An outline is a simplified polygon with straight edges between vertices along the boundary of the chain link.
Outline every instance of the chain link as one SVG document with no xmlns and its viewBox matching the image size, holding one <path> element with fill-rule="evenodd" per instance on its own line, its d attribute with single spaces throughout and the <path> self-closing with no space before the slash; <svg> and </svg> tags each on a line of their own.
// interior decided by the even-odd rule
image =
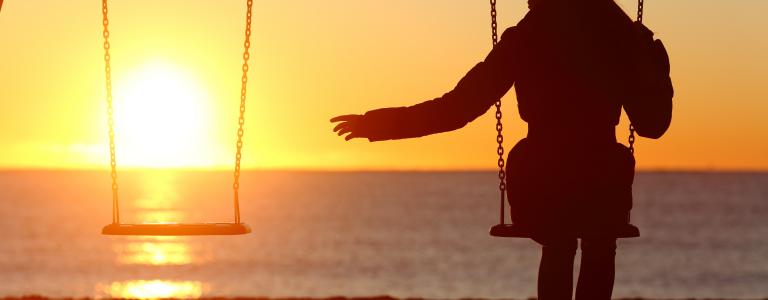
<svg viewBox="0 0 768 300">
<path fill-rule="evenodd" d="M 492 43 L 494 47 L 495 47 L 498 42 L 497 20 L 496 0 L 490 0 L 491 10 L 490 15 L 491 13 L 491 19 L 492 39 Z"/>
<path fill-rule="evenodd" d="M 506 176 L 505 170 L 504 149 L 503 144 L 504 140 L 503 133 L 501 102 L 499 98 L 494 105 L 496 110 L 495 113 L 497 137 L 496 135 L 497 147 L 497 151 L 498 158 L 497 160 L 499 185 L 500 197 L 500 218 L 499 223 L 503 224 L 505 220 L 504 214 L 505 210 L 505 198 L 506 184 L 505 180 Z M 491 16 L 492 44 L 494 49 L 498 42 L 498 30 L 497 19 L 496 0 L 490 0 L 491 10 L 490 12 Z"/>
<path fill-rule="evenodd" d="M 629 150 L 633 155 L 634 153 L 635 133 L 635 129 L 634 125 L 630 123 L 629 129 L 630 133 L 628 139 Z M 644 5 L 644 0 L 638 0 L 638 4 L 637 21 L 640 23 L 644 22 L 643 21 Z"/>
<path fill-rule="evenodd" d="M 246 100 L 248 76 L 247 74 L 249 69 L 248 61 L 250 57 L 249 51 L 250 45 L 252 14 L 252 8 L 253 0 L 247 0 L 246 25 L 245 32 L 244 51 L 242 56 L 243 60 L 242 68 L 241 87 L 239 112 L 237 136 L 233 190 L 234 191 L 235 223 L 240 223 L 239 198 L 240 177 L 243 140 L 245 117 L 244 119 Z"/>
<path fill-rule="evenodd" d="M 632 123 L 629 126 L 630 135 L 629 133 L 628 141 L 629 149 L 630 153 L 634 154 L 634 144 L 636 139 L 635 136 L 635 129 Z"/>
<path fill-rule="evenodd" d="M 109 40 L 110 34 L 108 27 L 109 23 L 108 14 L 108 5 L 107 0 L 102 0 L 102 9 L 103 41 L 105 69 L 107 110 L 108 120 L 109 145 L 110 153 L 110 170 L 113 207 L 113 223 L 119 223 L 119 211 L 118 194 L 116 154 L 114 127 L 112 86 L 110 44 Z"/>
</svg>

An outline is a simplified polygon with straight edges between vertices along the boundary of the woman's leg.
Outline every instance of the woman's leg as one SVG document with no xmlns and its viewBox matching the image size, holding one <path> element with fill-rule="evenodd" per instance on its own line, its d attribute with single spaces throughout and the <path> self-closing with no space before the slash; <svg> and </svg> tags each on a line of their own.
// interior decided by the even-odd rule
<svg viewBox="0 0 768 300">
<path fill-rule="evenodd" d="M 616 240 L 615 238 L 586 238 L 581 240 L 581 264 L 576 291 L 576 300 L 610 300 L 614 283 Z"/>
<path fill-rule="evenodd" d="M 571 300 L 573 288 L 573 268 L 574 258 L 577 247 L 577 240 L 574 238 L 553 238 L 535 238 L 534 240 L 542 245 L 542 254 L 539 271 L 538 282 L 538 300 Z"/>
</svg>

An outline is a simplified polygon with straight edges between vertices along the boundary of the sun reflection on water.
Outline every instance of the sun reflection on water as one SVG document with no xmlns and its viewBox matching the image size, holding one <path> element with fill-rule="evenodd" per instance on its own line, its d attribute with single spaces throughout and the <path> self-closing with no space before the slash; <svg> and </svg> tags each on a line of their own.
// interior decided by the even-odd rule
<svg viewBox="0 0 768 300">
<path fill-rule="evenodd" d="M 175 186 L 176 174 L 172 172 L 155 171 L 144 174 L 142 187 L 143 191 L 142 195 L 132 202 L 136 209 L 133 213 L 138 219 L 140 223 L 161 223 L 178 222 L 183 221 L 186 216 L 184 212 L 178 209 L 179 196 Z"/>
<path fill-rule="evenodd" d="M 172 210 L 152 210 L 150 211 L 142 211 L 136 213 L 137 217 L 141 219 L 141 223 L 167 223 L 178 222 L 183 219 L 184 219 L 185 215 L 183 212 Z"/>
<path fill-rule="evenodd" d="M 207 288 L 202 282 L 196 281 L 177 281 L 155 280 L 135 280 L 131 281 L 113 282 L 111 284 L 101 285 L 96 288 L 102 293 L 112 298 L 135 299 L 164 299 L 169 298 L 192 299 L 196 299 L 201 297 Z"/>
<path fill-rule="evenodd" d="M 189 238 L 169 236 L 130 236 L 119 239 L 115 239 L 112 247 L 116 256 L 116 262 L 121 265 L 144 265 L 148 266 L 185 265 L 204 263 L 205 257 L 201 251 L 205 250 L 204 245 L 192 242 Z M 129 222 L 144 223 L 158 223 L 181 222 L 185 220 L 186 214 L 183 210 L 179 210 L 180 198 L 178 187 L 178 174 L 173 171 L 154 170 L 142 172 L 139 181 L 139 193 L 132 199 L 128 201 L 127 214 L 130 218 Z"/>
<path fill-rule="evenodd" d="M 205 264 L 211 258 L 208 247 L 199 241 L 188 237 L 170 236 L 127 236 L 113 239 L 112 248 L 115 254 L 116 264 L 124 266 L 136 266 L 143 270 L 154 270 L 162 267 Z M 138 183 L 139 190 L 126 204 L 126 214 L 131 222 L 142 223 L 154 223 L 183 222 L 189 215 L 179 207 L 188 203 L 182 203 L 178 182 L 178 174 L 172 172 L 155 171 L 143 173 Z M 104 282 L 95 286 L 97 297 L 131 299 L 165 299 L 169 298 L 188 299 L 198 299 L 209 289 L 208 284 L 200 281 L 188 281 L 142 276 L 135 280 Z"/>
<path fill-rule="evenodd" d="M 118 254 L 117 259 L 119 264 L 134 265 L 184 265 L 193 263 L 193 256 L 190 249 L 190 245 L 184 241 L 180 240 L 166 240 L 169 238 L 145 237 L 137 241 L 133 241 L 123 245 L 116 245 L 115 250 Z"/>
</svg>

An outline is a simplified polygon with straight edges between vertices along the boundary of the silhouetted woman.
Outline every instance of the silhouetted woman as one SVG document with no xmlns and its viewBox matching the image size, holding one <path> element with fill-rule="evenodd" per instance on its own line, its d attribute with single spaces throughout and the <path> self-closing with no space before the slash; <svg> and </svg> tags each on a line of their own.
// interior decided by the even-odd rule
<svg viewBox="0 0 768 300">
<path fill-rule="evenodd" d="M 341 122 L 333 129 L 348 140 L 354 138 L 367 138 L 371 141 L 411 138 L 459 129 L 485 112 L 515 84 L 520 117 L 528 123 L 528 135 L 510 151 L 507 166 L 507 193 L 514 223 L 529 229 L 530 237 L 542 245 L 538 292 L 541 300 L 572 299 L 573 281 L 572 274 L 577 238 L 581 238 L 582 261 L 576 292 L 576 300 L 610 300 L 613 286 L 616 237 L 611 235 L 612 229 L 628 222 L 632 201 L 631 189 L 634 173 L 634 158 L 627 148 L 616 142 L 615 131 L 623 105 L 640 136 L 659 138 L 667 129 L 671 119 L 672 88 L 666 52 L 660 42 L 654 42 L 650 30 L 634 22 L 611 0 L 529 0 L 530 11 L 517 25 L 506 30 L 498 44 L 483 61 L 472 68 L 453 90 L 438 98 L 408 107 L 386 108 L 370 111 L 362 115 L 345 115 L 333 118 L 331 122 Z"/>
</svg>

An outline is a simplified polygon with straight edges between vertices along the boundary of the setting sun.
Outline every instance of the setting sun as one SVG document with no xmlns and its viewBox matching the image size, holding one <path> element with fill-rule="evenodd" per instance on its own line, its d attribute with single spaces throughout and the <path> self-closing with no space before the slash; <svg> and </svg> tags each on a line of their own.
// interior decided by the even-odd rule
<svg viewBox="0 0 768 300">
<path fill-rule="evenodd" d="M 152 62 L 140 66 L 126 77 L 122 84 L 116 83 L 114 106 L 117 154 L 119 164 L 131 167 L 204 167 L 213 165 L 215 151 L 211 130 L 213 124 L 211 110 L 213 104 L 204 87 L 191 77 L 191 73 L 167 62 Z"/>
</svg>

